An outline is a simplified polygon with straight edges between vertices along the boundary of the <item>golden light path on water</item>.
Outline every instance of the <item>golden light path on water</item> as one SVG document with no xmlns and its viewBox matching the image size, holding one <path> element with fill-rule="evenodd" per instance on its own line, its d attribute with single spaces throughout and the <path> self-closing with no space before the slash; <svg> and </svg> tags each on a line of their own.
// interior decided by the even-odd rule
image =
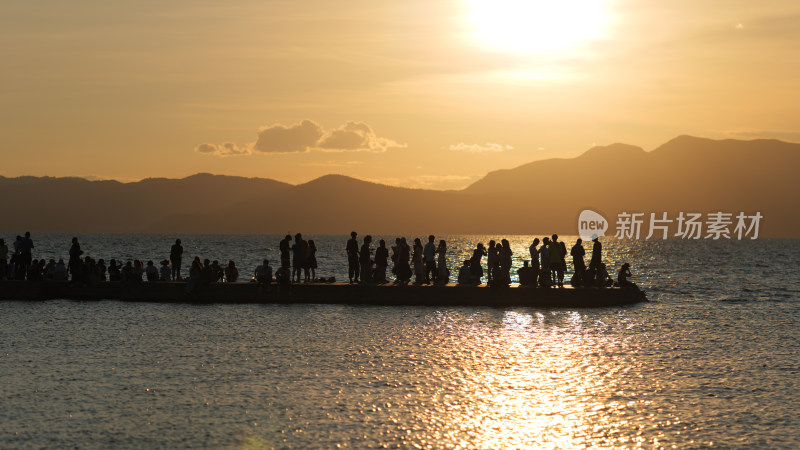
<svg viewBox="0 0 800 450">
<path fill-rule="evenodd" d="M 603 393 L 625 376 L 624 369 L 617 368 L 606 371 L 594 366 L 595 358 L 607 349 L 621 344 L 605 339 L 600 341 L 581 332 L 583 317 L 575 311 L 567 317 L 569 330 L 547 328 L 548 317 L 541 313 L 524 313 L 509 311 L 503 314 L 501 326 L 489 336 L 465 335 L 462 342 L 443 346 L 450 354 L 440 356 L 444 360 L 459 360 L 461 365 L 450 368 L 442 377 L 443 382 L 455 384 L 455 392 L 443 391 L 434 401 L 441 406 L 416 419 L 434 426 L 428 443 L 449 442 L 456 448 L 567 448 L 580 447 L 596 438 L 595 434 L 602 429 L 610 438 L 623 423 L 616 423 L 615 414 L 626 405 L 619 401 L 603 401 Z M 644 440 L 635 436 L 624 439 L 611 438 L 617 444 L 643 444 Z M 454 347 L 458 353 L 452 354 Z"/>
</svg>

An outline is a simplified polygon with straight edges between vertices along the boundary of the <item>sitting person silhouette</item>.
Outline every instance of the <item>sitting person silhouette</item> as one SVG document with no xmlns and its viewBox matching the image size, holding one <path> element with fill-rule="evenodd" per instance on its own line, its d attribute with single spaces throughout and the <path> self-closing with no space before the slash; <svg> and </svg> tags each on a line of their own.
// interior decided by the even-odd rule
<svg viewBox="0 0 800 450">
<path fill-rule="evenodd" d="M 628 281 L 628 278 L 632 276 L 630 269 L 630 263 L 624 263 L 618 273 L 618 281 L 619 287 L 625 288 L 628 287 L 636 287 L 635 283 Z"/>
<path fill-rule="evenodd" d="M 613 279 L 609 275 L 606 269 L 606 265 L 604 263 L 600 263 L 597 272 L 597 285 L 600 287 L 609 287 L 613 285 Z"/>
<path fill-rule="evenodd" d="M 534 268 L 529 266 L 529 261 L 525 259 L 523 267 L 517 270 L 517 274 L 519 279 L 519 284 L 523 286 L 535 285 L 536 284 Z"/>
<path fill-rule="evenodd" d="M 470 266 L 471 262 L 469 259 L 465 259 L 463 266 L 459 269 L 458 278 L 458 284 L 469 285 L 467 284 L 472 284 L 471 275 L 471 271 Z"/>
</svg>

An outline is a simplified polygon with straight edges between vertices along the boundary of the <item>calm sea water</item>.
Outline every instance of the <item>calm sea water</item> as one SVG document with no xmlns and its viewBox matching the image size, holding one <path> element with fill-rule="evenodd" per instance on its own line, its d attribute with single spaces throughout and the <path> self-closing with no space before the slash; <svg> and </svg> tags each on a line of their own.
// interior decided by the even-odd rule
<svg viewBox="0 0 800 450">
<path fill-rule="evenodd" d="M 0 448 L 335 448 L 462 448 L 747 447 L 796 448 L 800 445 L 800 240 L 607 242 L 604 249 L 613 268 L 630 261 L 638 283 L 645 287 L 652 302 L 624 308 L 586 309 L 386 307 L 335 305 L 191 305 L 61 301 L 0 303 Z M 175 237 L 182 237 L 187 255 L 235 261 L 245 275 L 265 256 L 277 261 L 278 236 L 80 234 L 85 253 L 102 258 L 164 260 Z M 346 279 L 343 236 L 313 236 L 319 247 L 319 275 Z M 71 234 L 34 234 L 37 258 L 66 257 Z M 478 241 L 487 242 L 488 236 L 449 236 L 451 265 L 456 266 Z M 513 236 L 515 263 L 520 265 L 532 236 Z"/>
</svg>

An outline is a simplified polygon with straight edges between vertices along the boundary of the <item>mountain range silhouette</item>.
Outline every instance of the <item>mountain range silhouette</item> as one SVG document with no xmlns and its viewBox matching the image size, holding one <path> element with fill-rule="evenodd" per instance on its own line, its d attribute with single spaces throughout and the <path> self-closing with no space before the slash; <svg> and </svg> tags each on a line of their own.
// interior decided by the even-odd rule
<svg viewBox="0 0 800 450">
<path fill-rule="evenodd" d="M 793 199 L 800 190 L 800 144 L 771 140 L 714 140 L 681 135 L 651 151 L 622 143 L 592 148 L 575 158 L 538 160 L 512 169 L 494 171 L 459 192 L 401 188 L 364 181 L 341 175 L 327 175 L 303 184 L 293 185 L 269 179 L 205 174 L 197 174 L 181 179 L 149 178 L 137 182 L 93 181 L 71 177 L 0 177 L 0 189 L 10 197 L 1 229 L 15 231 L 229 233 L 266 233 L 345 234 L 354 229 L 361 233 L 410 235 L 417 234 L 577 234 L 577 217 L 584 208 L 602 213 L 613 225 L 619 212 L 668 213 L 672 219 L 680 212 L 762 213 L 760 236 L 798 237 L 800 216 Z"/>
</svg>

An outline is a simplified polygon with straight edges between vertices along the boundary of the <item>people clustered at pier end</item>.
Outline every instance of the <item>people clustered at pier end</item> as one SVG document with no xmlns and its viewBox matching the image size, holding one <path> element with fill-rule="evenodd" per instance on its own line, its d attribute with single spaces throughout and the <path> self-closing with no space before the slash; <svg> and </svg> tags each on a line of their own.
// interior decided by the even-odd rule
<svg viewBox="0 0 800 450">
<path fill-rule="evenodd" d="M 90 285 L 102 281 L 133 283 L 167 281 L 186 281 L 188 290 L 218 282 L 237 282 L 241 276 L 233 259 L 225 265 L 195 256 L 189 267 L 187 280 L 182 275 L 184 249 L 180 238 L 171 246 L 168 258 L 159 262 L 134 260 L 123 262 L 112 259 L 106 264 L 105 260 L 84 256 L 78 238 L 72 238 L 67 263 L 62 259 L 38 260 L 31 257 L 35 245 L 28 231 L 24 237 L 17 236 L 11 253 L 5 241 L 0 238 L 0 280 L 61 281 Z M 353 230 L 343 249 L 348 260 L 348 278 L 350 284 L 379 284 L 391 282 L 401 285 L 448 284 L 452 275 L 447 265 L 448 242 L 430 235 L 425 244 L 417 237 L 410 244 L 405 237 L 397 237 L 390 246 L 381 238 L 374 249 L 372 236 L 367 235 L 359 242 L 357 233 Z M 274 272 L 266 258 L 256 267 L 251 281 L 256 283 L 286 285 L 304 282 L 333 282 L 334 278 L 317 278 L 317 247 L 314 240 L 305 240 L 300 232 L 293 236 L 287 234 L 279 243 L 280 263 Z M 530 260 L 524 260 L 524 266 L 516 270 L 520 286 L 563 287 L 567 269 L 567 245 L 554 234 L 541 240 L 536 237 L 529 248 Z M 488 248 L 479 242 L 458 270 L 456 280 L 459 285 L 480 285 L 485 277 L 489 286 L 507 286 L 511 284 L 512 250 L 508 240 L 489 241 Z M 615 284 L 602 260 L 602 243 L 594 237 L 588 268 L 584 259 L 586 254 L 582 240 L 578 239 L 569 252 L 574 270 L 569 282 L 573 287 L 632 287 L 630 265 L 626 263 L 621 266 Z M 486 256 L 486 270 L 482 264 Z"/>
</svg>

